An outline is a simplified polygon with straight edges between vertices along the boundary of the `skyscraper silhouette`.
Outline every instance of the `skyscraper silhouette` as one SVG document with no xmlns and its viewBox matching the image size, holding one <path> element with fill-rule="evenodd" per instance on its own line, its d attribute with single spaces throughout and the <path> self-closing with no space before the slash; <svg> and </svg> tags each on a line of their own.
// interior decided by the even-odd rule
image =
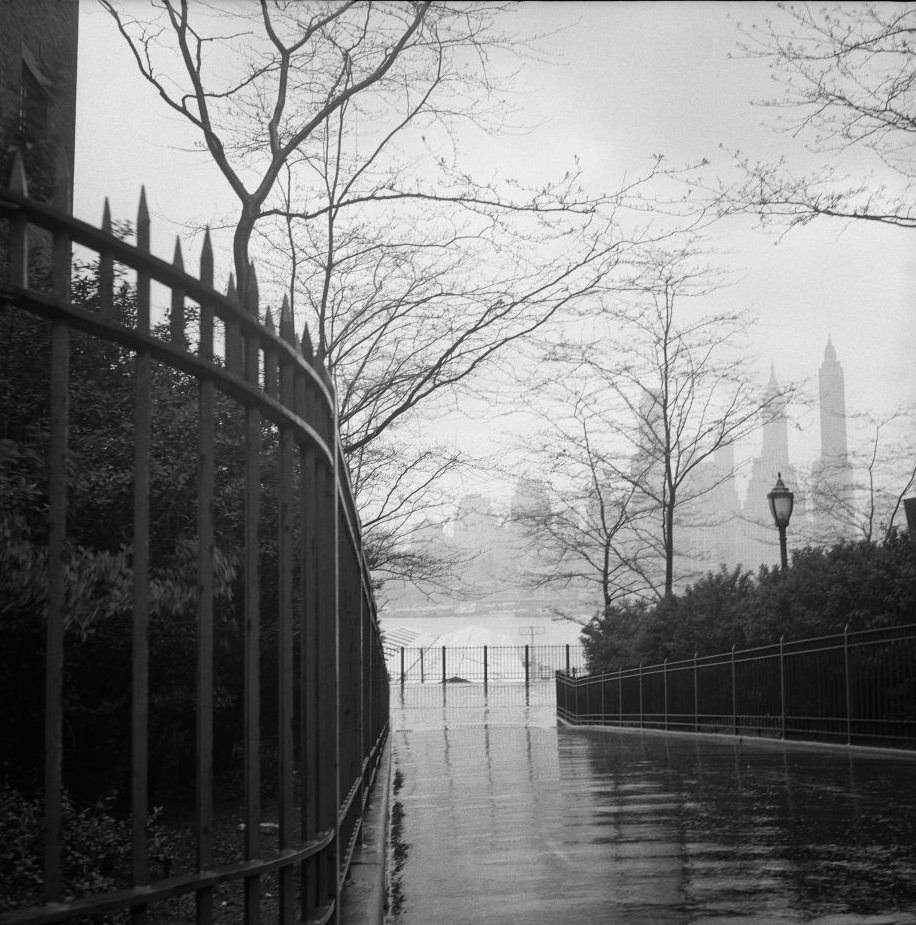
<svg viewBox="0 0 916 925">
<path fill-rule="evenodd" d="M 823 542 L 836 542 L 845 534 L 840 524 L 846 519 L 842 515 L 853 506 L 853 475 L 848 453 L 844 372 L 829 336 L 819 371 L 819 392 L 821 455 L 813 469 L 812 478 L 816 540 Z"/>
<path fill-rule="evenodd" d="M 821 438 L 821 462 L 828 465 L 844 467 L 848 467 L 848 451 L 846 421 L 845 386 L 843 368 L 837 359 L 835 349 L 829 336 L 819 374 L 819 395 Z"/>
</svg>

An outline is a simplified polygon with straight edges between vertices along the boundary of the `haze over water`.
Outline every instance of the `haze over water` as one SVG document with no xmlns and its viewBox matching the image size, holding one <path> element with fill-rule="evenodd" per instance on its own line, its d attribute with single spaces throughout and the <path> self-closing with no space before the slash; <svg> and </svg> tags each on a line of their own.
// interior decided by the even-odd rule
<svg viewBox="0 0 916 925">
<path fill-rule="evenodd" d="M 396 815 L 401 816 L 399 869 L 394 875 L 397 923 L 668 923 L 729 922 L 916 923 L 916 762 L 911 758 L 740 741 L 556 728 L 552 684 L 518 685 L 410 685 L 392 688 Z"/>
</svg>

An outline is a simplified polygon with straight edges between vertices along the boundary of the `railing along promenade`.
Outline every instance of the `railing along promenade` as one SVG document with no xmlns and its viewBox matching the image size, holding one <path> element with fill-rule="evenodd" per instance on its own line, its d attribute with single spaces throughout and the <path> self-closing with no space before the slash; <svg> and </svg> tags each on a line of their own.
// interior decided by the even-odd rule
<svg viewBox="0 0 916 925">
<path fill-rule="evenodd" d="M 558 719 L 572 725 L 598 725 L 818 741 L 855 745 L 916 749 L 916 624 L 798 640 L 670 662 L 575 678 L 559 671 L 556 678 Z"/>
<path fill-rule="evenodd" d="M 415 683 L 484 682 L 522 681 L 528 683 L 553 679 L 558 669 L 574 676 L 584 670 L 584 651 L 581 645 L 457 646 L 430 645 L 423 647 L 392 646 L 384 644 L 387 668 L 392 683 Z"/>
<path fill-rule="evenodd" d="M 111 234 L 107 202 L 101 231 L 29 198 L 19 162 L 9 188 L 0 190 L 0 240 L 8 273 L 0 281 L 0 314 L 48 320 L 50 411 L 39 445 L 47 450 L 47 574 L 43 786 L 34 785 L 44 804 L 44 854 L 39 901 L 0 916 L 3 923 L 43 923 L 123 915 L 138 923 L 166 915 L 163 904 L 185 897 L 191 907 L 179 916 L 207 923 L 221 918 L 217 891 L 240 885 L 239 917 L 252 924 L 265 915 L 283 922 L 333 922 L 372 781 L 388 731 L 388 681 L 361 530 L 338 435 L 334 389 L 321 360 L 313 355 L 307 329 L 298 340 L 285 299 L 276 331 L 269 311 L 261 324 L 255 284 L 237 296 L 215 292 L 209 232 L 203 242 L 199 279 L 185 273 L 177 243 L 173 264 L 150 256 L 150 220 L 142 193 L 133 247 Z M 112 892 L 76 894 L 66 881 L 66 831 L 61 817 L 67 794 L 69 727 L 65 643 L 72 641 L 68 496 L 74 462 L 68 449 L 69 406 L 81 398 L 67 374 L 74 352 L 90 340 L 113 345 L 132 371 L 133 407 L 124 438 L 132 443 L 133 506 L 126 514 L 131 583 L 123 613 L 130 636 L 129 728 L 122 745 L 129 760 L 130 880 Z M 191 721 L 194 808 L 187 820 L 197 858 L 176 876 L 156 863 L 148 847 L 149 787 L 151 704 L 170 693 L 150 680 L 151 632 L 157 621 L 152 580 L 161 533 L 155 533 L 154 460 L 156 410 L 151 389 L 152 373 L 161 368 L 188 385 L 195 409 L 196 471 L 184 473 L 197 499 L 188 519 L 193 536 L 187 661 L 197 666 Z M 213 844 L 219 821 L 214 812 L 214 715 L 227 696 L 216 648 L 229 626 L 244 682 L 238 698 L 237 814 L 231 824 L 236 854 L 227 860 Z M 98 299 L 92 306 L 71 304 L 71 251 L 77 244 L 98 258 Z M 230 490 L 238 501 L 238 554 L 230 594 L 225 591 L 225 539 L 219 532 L 213 506 Z M 135 280 L 136 317 L 115 312 L 115 279 Z M 228 413 L 239 423 L 232 473 L 219 437 Z M 168 324 L 153 324 L 151 284 L 167 287 Z M 115 742 L 110 762 L 122 761 Z"/>
</svg>

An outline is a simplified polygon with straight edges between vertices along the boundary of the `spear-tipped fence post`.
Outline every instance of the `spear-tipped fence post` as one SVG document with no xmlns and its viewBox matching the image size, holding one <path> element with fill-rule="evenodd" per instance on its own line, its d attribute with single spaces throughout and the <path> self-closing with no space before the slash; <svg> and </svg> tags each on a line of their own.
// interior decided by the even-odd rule
<svg viewBox="0 0 916 925">
<path fill-rule="evenodd" d="M 11 285 L 25 288 L 29 285 L 28 270 L 29 255 L 28 234 L 28 225 L 23 213 L 17 209 L 10 220 L 10 260 L 9 277 Z M 20 151 L 16 149 L 10 171 L 9 187 L 12 192 L 24 197 L 28 197 L 28 185 L 24 165 Z"/>
<path fill-rule="evenodd" d="M 667 732 L 669 726 L 668 719 L 668 684 L 667 680 L 668 666 L 668 657 L 666 656 L 664 660 L 663 669 L 664 704 L 664 728 Z"/>
<path fill-rule="evenodd" d="M 214 354 L 214 315 L 212 306 L 205 301 L 200 304 L 200 320 L 199 351 L 202 358 L 212 362 Z M 209 227 L 207 227 L 201 249 L 200 264 L 200 280 L 203 285 L 212 289 L 214 273 L 214 262 L 212 245 Z"/>
<path fill-rule="evenodd" d="M 305 358 L 311 363 L 314 361 L 314 351 L 308 325 L 304 323 L 301 338 L 301 350 Z"/>
<path fill-rule="evenodd" d="M 225 332 L 225 361 L 226 367 L 229 371 L 237 374 L 241 368 L 241 349 L 239 325 L 234 321 L 227 321 Z M 236 285 L 234 275 L 230 273 L 227 285 L 226 298 L 236 306 L 240 305 L 239 295 Z"/>
<path fill-rule="evenodd" d="M 622 670 L 620 666 L 618 666 L 617 674 L 618 678 L 618 726 L 623 726 L 623 703 L 622 699 L 623 689 Z"/>
<path fill-rule="evenodd" d="M 844 627 L 843 633 L 844 655 L 845 700 L 846 710 L 846 744 L 850 746 L 852 739 L 851 733 L 852 707 L 851 676 L 850 671 L 849 644 L 848 638 L 849 630 L 848 622 Z"/>
<path fill-rule="evenodd" d="M 132 643 L 132 795 L 131 799 L 133 878 L 134 886 L 146 885 L 149 881 L 147 839 L 148 787 L 149 581 L 150 542 L 149 538 L 150 502 L 151 408 L 151 359 L 148 350 L 139 349 L 136 356 L 133 523 L 134 605 Z M 137 270 L 137 331 L 145 336 L 150 333 L 150 273 L 145 270 Z M 141 188 L 136 227 L 137 249 L 147 254 L 150 250 L 150 219 L 145 190 Z"/>
<path fill-rule="evenodd" d="M 101 251 L 99 255 L 99 307 L 102 317 L 111 320 L 115 316 L 113 299 L 114 279 L 113 259 L 109 251 Z M 110 206 L 108 197 L 105 197 L 101 230 L 108 236 L 113 235 Z"/>
<path fill-rule="evenodd" d="M 735 653 L 736 645 L 731 646 L 731 677 L 732 699 L 732 728 L 734 736 L 738 734 L 737 713 L 736 667 L 735 662 Z"/>
<path fill-rule="evenodd" d="M 245 308 L 256 318 L 258 317 L 259 299 L 259 287 L 254 264 L 250 262 L 248 266 L 248 275 L 245 296 Z"/>
<path fill-rule="evenodd" d="M 266 347 L 264 353 L 264 387 L 267 394 L 273 397 L 277 397 L 279 390 L 279 384 L 277 360 L 276 352 L 271 347 Z M 272 312 L 269 307 L 265 311 L 264 325 L 266 330 L 271 335 L 276 333 Z"/>
<path fill-rule="evenodd" d="M 644 728 L 644 718 L 643 695 L 643 663 L 641 662 L 639 666 L 639 701 L 640 723 L 640 728 Z"/>
<path fill-rule="evenodd" d="M 249 334 L 243 336 L 243 358 L 245 374 L 249 382 L 253 384 L 258 382 L 260 345 L 257 336 Z M 246 291 L 239 294 L 244 296 L 243 309 L 256 320 L 259 316 L 259 289 L 253 264 L 249 264 Z"/>
<path fill-rule="evenodd" d="M 781 735 L 782 740 L 786 738 L 786 709 L 785 686 L 784 635 L 784 634 L 780 636 L 779 645 L 779 664 L 780 688 Z"/>
<path fill-rule="evenodd" d="M 215 422 L 215 384 L 210 378 L 200 378 L 198 382 L 199 420 L 198 451 L 198 605 L 197 694 L 198 704 L 196 722 L 197 756 L 196 806 L 197 812 L 197 861 L 199 870 L 208 869 L 213 865 L 213 770 L 215 646 L 213 570 L 214 566 Z M 200 302 L 198 355 L 207 362 L 212 362 L 214 355 L 214 312 L 212 303 L 205 299 Z M 199 280 L 208 290 L 213 287 L 214 263 L 210 231 L 207 227 L 201 249 Z M 213 917 L 213 889 L 198 891 L 197 908 L 197 921 L 211 921 Z"/>
<path fill-rule="evenodd" d="M 173 287 L 171 294 L 171 305 L 169 326 L 170 334 L 170 342 L 174 345 L 187 346 L 184 292 L 181 288 Z M 176 236 L 172 266 L 177 270 L 183 272 L 184 266 L 180 239 Z"/>
<path fill-rule="evenodd" d="M 202 284 L 208 287 L 212 287 L 214 274 L 214 260 L 212 243 L 209 226 L 207 226 L 205 230 L 200 259 L 200 280 Z"/>
<path fill-rule="evenodd" d="M 57 152 L 54 165 L 54 186 L 51 203 L 56 208 L 64 212 L 70 213 L 72 209 L 72 173 L 67 155 L 65 154 L 63 146 L 59 146 Z"/>
</svg>

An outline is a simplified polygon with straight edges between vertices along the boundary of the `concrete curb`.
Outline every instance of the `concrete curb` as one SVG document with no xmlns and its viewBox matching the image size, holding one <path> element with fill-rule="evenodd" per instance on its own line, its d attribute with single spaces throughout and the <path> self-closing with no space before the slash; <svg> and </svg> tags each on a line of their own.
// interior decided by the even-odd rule
<svg viewBox="0 0 916 925">
<path fill-rule="evenodd" d="M 353 856 L 349 876 L 340 897 L 340 925 L 382 925 L 385 919 L 387 904 L 387 882 L 386 875 L 388 840 L 389 806 L 391 787 L 391 737 L 389 733 L 379 764 L 362 827 L 360 839 Z"/>
<path fill-rule="evenodd" d="M 872 746 L 850 745 L 839 743 L 797 739 L 784 739 L 767 736 L 756 736 L 744 734 L 693 732 L 677 730 L 668 730 L 646 727 L 587 724 L 575 724 L 558 717 L 557 726 L 572 730 L 585 730 L 634 735 L 678 737 L 725 744 L 731 742 L 737 747 L 744 745 L 768 747 L 778 749 L 842 752 L 865 757 L 876 757 L 907 760 L 916 760 L 916 750 Z"/>
</svg>

